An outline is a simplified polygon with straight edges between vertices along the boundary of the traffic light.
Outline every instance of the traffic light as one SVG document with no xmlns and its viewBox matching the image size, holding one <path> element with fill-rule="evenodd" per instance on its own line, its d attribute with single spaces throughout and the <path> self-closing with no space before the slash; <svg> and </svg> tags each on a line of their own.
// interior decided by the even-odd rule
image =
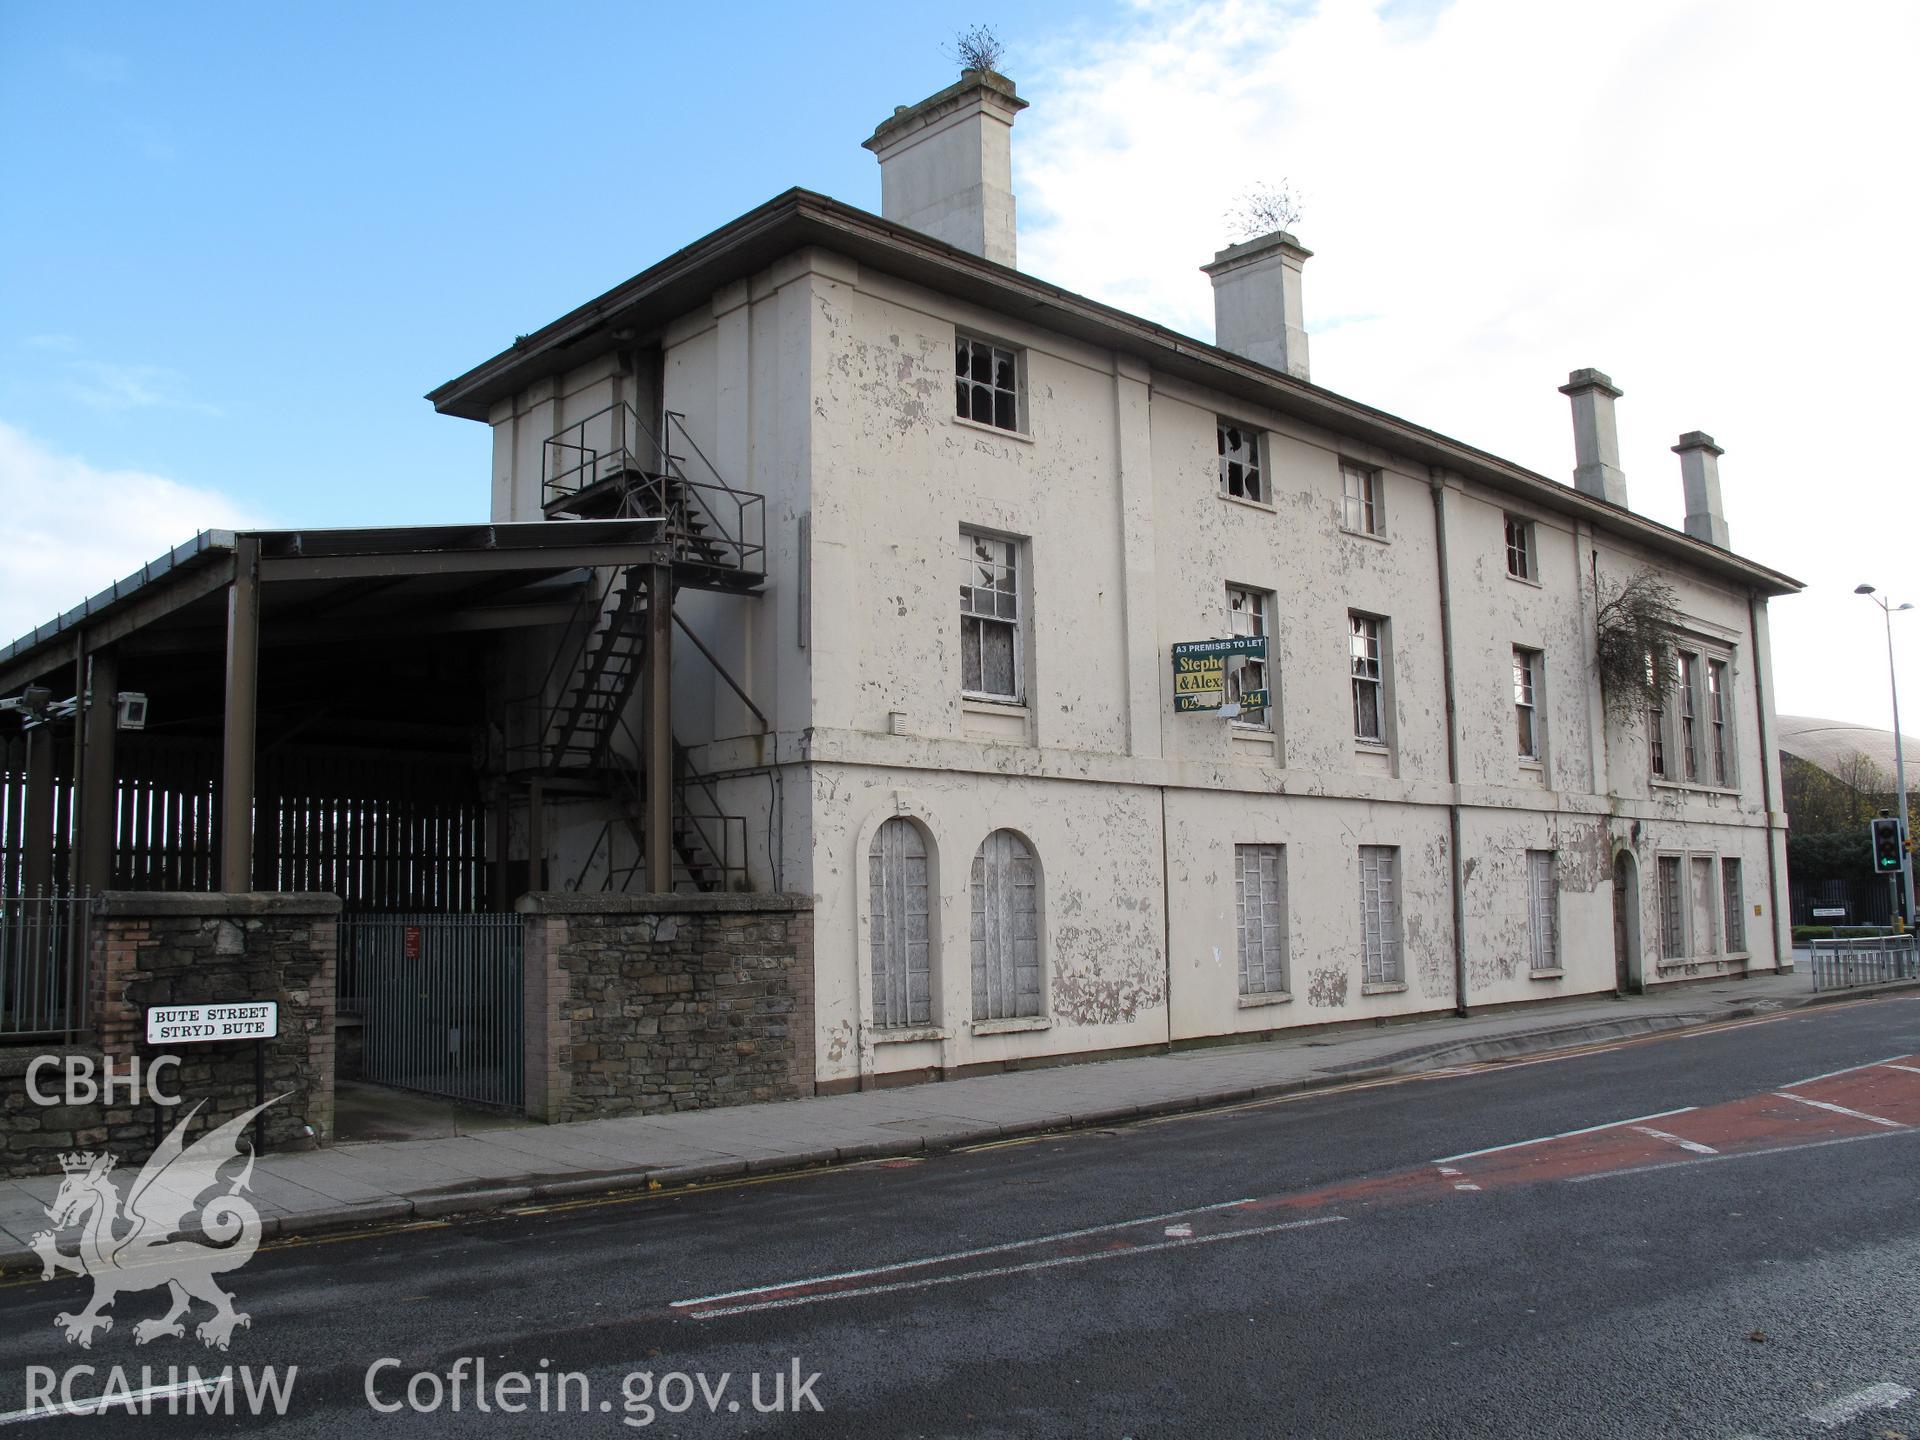
<svg viewBox="0 0 1920 1440">
<path fill-rule="evenodd" d="M 1882 817 L 1871 820 L 1871 839 L 1874 869 L 1878 873 L 1899 872 L 1902 868 L 1902 842 L 1898 820 L 1891 817 Z"/>
</svg>

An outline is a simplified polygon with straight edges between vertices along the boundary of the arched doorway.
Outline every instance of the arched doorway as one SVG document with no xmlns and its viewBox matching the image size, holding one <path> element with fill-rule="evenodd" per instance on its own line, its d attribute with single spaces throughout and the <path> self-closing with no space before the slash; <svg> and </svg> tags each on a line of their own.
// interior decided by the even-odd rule
<svg viewBox="0 0 1920 1440">
<path fill-rule="evenodd" d="M 1637 865 L 1631 852 L 1623 849 L 1616 854 L 1614 869 L 1614 939 L 1616 959 L 1616 988 L 1621 993 L 1640 993 L 1644 987 L 1640 926 L 1640 903 L 1637 878 Z"/>
</svg>

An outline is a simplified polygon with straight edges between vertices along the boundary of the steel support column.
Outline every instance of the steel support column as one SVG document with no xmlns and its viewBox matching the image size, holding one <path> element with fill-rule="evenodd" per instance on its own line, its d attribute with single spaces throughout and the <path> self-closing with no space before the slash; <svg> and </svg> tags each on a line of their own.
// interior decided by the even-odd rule
<svg viewBox="0 0 1920 1440">
<path fill-rule="evenodd" d="M 225 893 L 249 893 L 252 889 L 253 823 L 256 757 L 259 627 L 259 540 L 243 537 L 237 542 L 234 579 L 229 590 L 220 835 L 220 886 Z"/>
<path fill-rule="evenodd" d="M 54 759 L 55 733 L 51 724 L 40 724 L 27 729 L 26 789 L 21 840 L 23 852 L 22 887 L 24 895 L 32 896 L 46 893 L 51 886 L 53 875 Z"/>
<path fill-rule="evenodd" d="M 672 812 L 673 792 L 673 752 L 671 698 L 671 664 L 673 621 L 673 578 L 671 566 L 658 564 L 647 567 L 648 609 L 645 668 L 642 680 L 643 709 L 642 738 L 645 753 L 641 759 L 645 791 L 643 835 L 646 887 L 649 893 L 669 893 L 673 887 Z"/>
<path fill-rule="evenodd" d="M 91 654 L 84 714 L 85 736 L 76 831 L 72 841 L 78 858 L 74 867 L 79 889 L 96 895 L 112 887 L 117 829 L 116 762 L 118 670 L 117 655 L 110 649 Z"/>
</svg>

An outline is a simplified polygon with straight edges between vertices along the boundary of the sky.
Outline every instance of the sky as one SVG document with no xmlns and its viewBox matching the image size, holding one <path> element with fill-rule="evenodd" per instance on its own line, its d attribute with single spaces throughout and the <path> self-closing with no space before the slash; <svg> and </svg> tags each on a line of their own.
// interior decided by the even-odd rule
<svg viewBox="0 0 1920 1440">
<path fill-rule="evenodd" d="M 1250 188 L 1287 182 L 1300 196 L 1314 381 L 1562 480 L 1573 468 L 1565 376 L 1592 365 L 1618 384 L 1622 460 L 1633 508 L 1677 527 L 1683 511 L 1675 438 L 1697 428 L 1716 437 L 1733 547 L 1808 584 L 1772 607 L 1777 709 L 1889 725 L 1886 632 L 1858 582 L 1919 606 L 1920 470 L 1905 432 L 1920 311 L 1910 239 L 1920 228 L 1913 164 L 1920 9 L 1908 0 L 1618 0 L 1604 7 L 1547 0 L 1075 0 L 960 11 L 910 0 L 674 7 L 627 4 L 66 4 L 0 2 L 0 635 L 24 632 L 204 527 L 458 522 L 486 517 L 487 430 L 433 412 L 423 393 L 715 227 L 796 184 L 877 211 L 879 168 L 859 144 L 882 118 L 955 79 L 957 29 L 991 25 L 1025 99 L 1014 137 L 1022 269 L 1201 338 L 1212 338 L 1210 287 L 1197 268 L 1229 239 L 1225 215 Z M 1909 733 L 1920 729 L 1920 609 L 1893 622 Z"/>
</svg>

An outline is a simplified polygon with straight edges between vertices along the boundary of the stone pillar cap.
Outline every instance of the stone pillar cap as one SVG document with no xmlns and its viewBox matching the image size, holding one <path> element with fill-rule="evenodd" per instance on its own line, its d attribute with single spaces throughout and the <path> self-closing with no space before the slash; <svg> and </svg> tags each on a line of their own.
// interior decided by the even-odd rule
<svg viewBox="0 0 1920 1440">
<path fill-rule="evenodd" d="M 1608 375 L 1594 368 L 1583 368 L 1571 372 L 1567 384 L 1559 388 L 1559 393 L 1570 396 L 1588 391 L 1597 390 L 1606 394 L 1611 398 L 1620 398 L 1625 392 L 1615 386 Z"/>
<path fill-rule="evenodd" d="M 1679 438 L 1679 443 L 1670 448 L 1675 454 L 1682 454 L 1695 450 L 1706 450 L 1717 456 L 1724 454 L 1724 449 L 1718 446 L 1710 435 L 1701 431 L 1693 431 L 1682 434 Z"/>
</svg>

